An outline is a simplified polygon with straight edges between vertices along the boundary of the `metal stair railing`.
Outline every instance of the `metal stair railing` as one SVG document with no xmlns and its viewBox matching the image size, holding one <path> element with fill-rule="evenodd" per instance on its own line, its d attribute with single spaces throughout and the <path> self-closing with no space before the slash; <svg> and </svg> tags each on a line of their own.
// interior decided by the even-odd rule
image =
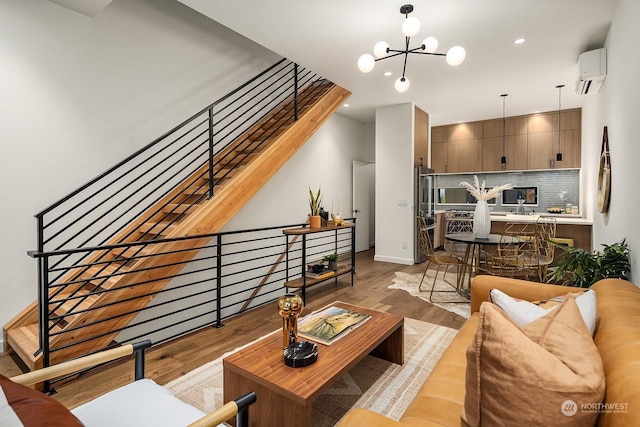
<svg viewBox="0 0 640 427">
<path fill-rule="evenodd" d="M 157 345 L 208 326 L 221 327 L 223 320 L 262 305 L 272 303 L 284 292 L 284 282 L 300 277 L 303 262 L 321 258 L 328 253 L 349 253 L 351 257 L 342 259 L 343 264 L 355 272 L 354 228 L 346 227 L 342 230 L 315 234 L 307 239 L 307 253 L 303 260 L 301 242 L 288 242 L 281 230 L 308 225 L 302 223 L 139 242 L 125 242 L 119 244 L 30 253 L 43 268 L 38 304 L 44 327 L 39 330 L 39 344 L 44 367 L 49 366 L 52 354 L 87 345 L 108 335 L 118 334 L 118 344 L 150 339 Z M 70 261 L 76 257 L 91 260 L 91 254 L 136 247 L 148 244 L 157 248 L 144 255 L 132 255 L 129 260 L 146 259 L 156 260 L 152 267 L 144 267 L 118 273 L 133 278 L 127 281 L 127 296 L 113 301 L 83 306 L 79 302 L 88 297 L 97 299 L 112 292 L 122 292 L 123 288 L 105 289 L 99 287 L 82 295 L 75 295 L 67 290 L 76 288 L 78 282 L 56 281 L 55 277 L 66 276 L 75 269 L 90 266 Z M 180 266 L 176 271 L 150 279 L 138 273 L 153 270 L 167 271 L 174 266 Z M 70 324 L 72 318 L 90 312 L 92 318 L 70 327 L 60 327 L 64 323 Z M 169 261 L 176 252 L 193 252 L 194 256 L 175 262 Z M 148 286 L 157 282 L 171 283 L 159 289 L 149 290 Z M 134 321 L 126 324 L 118 320 L 128 316 L 137 316 Z M 151 300 L 148 304 L 136 307 L 135 300 Z M 68 310 L 57 311 L 61 304 L 74 307 Z M 355 224 L 355 218 L 350 218 L 345 221 Z M 282 256 L 285 251 L 288 255 L 285 263 Z M 103 323 L 109 327 L 96 328 Z M 182 243 L 177 250 L 175 243 Z M 67 338 L 54 341 L 62 336 Z"/>
<path fill-rule="evenodd" d="M 204 200 L 214 196 L 217 185 L 227 177 L 281 129 L 296 120 L 298 113 L 304 106 L 303 101 L 313 102 L 313 91 L 321 91 L 324 79 L 292 62 L 283 59 L 120 162 L 37 214 L 37 251 L 41 252 L 138 240 L 139 230 L 133 229 L 113 240 L 121 231 L 134 221 L 143 224 L 152 218 L 157 222 L 162 222 L 166 230 L 175 219 Z M 264 126 L 248 136 L 247 132 L 287 103 L 291 105 L 283 119 L 268 127 Z M 179 195 L 167 200 L 168 195 L 179 185 L 191 188 L 194 195 L 190 199 L 180 200 Z M 164 230 L 158 229 L 145 238 L 158 238 Z M 228 149 L 237 143 L 245 149 L 239 153 Z M 163 205 L 152 212 L 148 211 L 161 201 Z M 181 209 L 167 209 L 169 205 L 182 205 Z M 308 96 L 299 96 L 306 91 Z"/>
</svg>

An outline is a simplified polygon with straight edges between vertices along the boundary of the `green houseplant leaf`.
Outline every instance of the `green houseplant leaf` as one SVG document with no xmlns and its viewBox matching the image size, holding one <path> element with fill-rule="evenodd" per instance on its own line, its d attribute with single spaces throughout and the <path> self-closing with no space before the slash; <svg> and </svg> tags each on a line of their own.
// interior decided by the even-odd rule
<svg viewBox="0 0 640 427">
<path fill-rule="evenodd" d="M 322 202 L 322 198 L 321 187 L 319 187 L 316 193 L 312 191 L 311 187 L 309 187 L 309 199 L 310 211 L 310 215 L 315 216 L 319 215 Z"/>
<path fill-rule="evenodd" d="M 625 238 L 621 241 L 610 245 L 603 244 L 604 250 L 591 252 L 575 247 L 570 247 L 552 242 L 557 247 L 563 251 L 562 257 L 556 266 L 550 267 L 547 277 L 547 283 L 557 283 L 567 286 L 572 286 L 584 288 L 590 287 L 594 283 L 605 278 L 617 278 L 628 280 L 630 271 L 629 248 Z"/>
</svg>

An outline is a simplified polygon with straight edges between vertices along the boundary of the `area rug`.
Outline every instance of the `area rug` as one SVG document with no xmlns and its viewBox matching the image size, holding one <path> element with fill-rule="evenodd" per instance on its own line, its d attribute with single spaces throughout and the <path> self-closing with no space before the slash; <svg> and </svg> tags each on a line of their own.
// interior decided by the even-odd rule
<svg viewBox="0 0 640 427">
<path fill-rule="evenodd" d="M 429 301 L 429 296 L 435 273 L 433 270 L 428 270 L 423 283 L 422 289 L 426 289 L 426 291 L 420 291 L 419 288 L 423 273 L 410 274 L 402 272 L 396 272 L 393 280 L 393 284 L 388 286 L 389 289 L 398 289 L 403 290 L 416 297 L 468 319 L 470 316 L 470 303 L 468 298 L 455 292 L 449 292 L 455 289 L 443 280 L 443 276 L 442 272 L 439 273 L 431 301 Z M 446 276 L 448 282 L 455 284 L 456 278 L 454 274 Z"/>
<path fill-rule="evenodd" d="M 367 356 L 321 395 L 313 404 L 312 415 L 313 427 L 328 427 L 336 425 L 343 416 L 352 408 L 361 407 L 370 409 L 394 419 L 398 420 L 417 393 L 435 365 L 456 334 L 458 330 L 411 319 L 405 319 L 404 330 L 404 347 L 405 363 L 401 366 L 371 356 Z M 222 405 L 223 389 L 222 359 L 240 349 L 236 349 L 204 365 L 169 383 L 164 386 L 182 400 L 208 413 Z"/>
</svg>

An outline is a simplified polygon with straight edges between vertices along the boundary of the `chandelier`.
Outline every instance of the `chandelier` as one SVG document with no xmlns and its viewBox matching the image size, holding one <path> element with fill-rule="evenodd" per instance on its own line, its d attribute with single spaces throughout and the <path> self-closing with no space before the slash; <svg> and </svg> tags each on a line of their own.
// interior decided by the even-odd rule
<svg viewBox="0 0 640 427">
<path fill-rule="evenodd" d="M 373 50 L 375 57 L 370 54 L 363 54 L 358 60 L 358 67 L 361 72 L 366 73 L 372 71 L 375 66 L 375 62 L 404 54 L 404 62 L 402 76 L 395 81 L 395 89 L 399 92 L 404 92 L 408 89 L 410 84 L 409 80 L 405 75 L 406 71 L 407 59 L 409 54 L 419 54 L 439 56 L 445 56 L 448 64 L 455 67 L 464 61 L 467 52 L 460 46 L 455 46 L 449 49 L 446 54 L 440 53 L 436 53 L 438 46 L 438 42 L 436 38 L 431 36 L 425 38 L 420 46 L 410 49 L 410 38 L 417 34 L 420 29 L 420 22 L 418 18 L 408 16 L 413 10 L 413 5 L 407 4 L 400 7 L 400 13 L 405 15 L 405 20 L 402 25 L 402 31 L 405 36 L 405 48 L 402 50 L 390 49 L 388 43 L 381 41 L 376 43 Z"/>
</svg>

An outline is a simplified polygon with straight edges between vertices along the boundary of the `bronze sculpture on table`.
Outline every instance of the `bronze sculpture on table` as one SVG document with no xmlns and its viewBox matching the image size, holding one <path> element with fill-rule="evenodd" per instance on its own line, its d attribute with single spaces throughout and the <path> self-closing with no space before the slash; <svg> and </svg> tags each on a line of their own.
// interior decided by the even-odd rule
<svg viewBox="0 0 640 427">
<path fill-rule="evenodd" d="M 279 313 L 283 318 L 283 359 L 285 364 L 290 367 L 299 368 L 313 364 L 317 360 L 318 354 L 318 349 L 315 343 L 307 341 L 297 342 L 297 328 L 298 318 L 304 307 L 304 303 L 301 297 L 295 294 L 285 294 L 278 299 L 278 305 Z"/>
</svg>

